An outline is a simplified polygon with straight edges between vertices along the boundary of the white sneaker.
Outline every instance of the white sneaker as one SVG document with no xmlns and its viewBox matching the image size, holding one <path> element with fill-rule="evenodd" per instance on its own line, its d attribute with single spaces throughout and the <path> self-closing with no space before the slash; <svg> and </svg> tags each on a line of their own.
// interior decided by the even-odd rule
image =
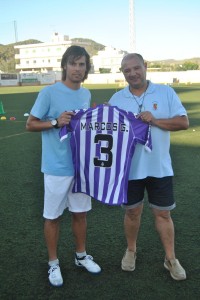
<svg viewBox="0 0 200 300">
<path fill-rule="evenodd" d="M 180 264 L 178 259 L 173 259 L 169 260 L 165 259 L 164 263 L 164 267 L 170 272 L 171 277 L 175 280 L 185 280 L 186 278 L 186 273 L 184 269 Z"/>
<path fill-rule="evenodd" d="M 99 265 L 93 261 L 93 257 L 91 255 L 87 255 L 82 258 L 78 258 L 76 254 L 75 257 L 75 262 L 76 266 L 80 267 L 84 267 L 88 272 L 96 274 L 101 272 L 101 269 Z"/>
<path fill-rule="evenodd" d="M 63 284 L 63 280 L 60 269 L 59 265 L 54 265 L 52 266 L 51 266 L 48 272 L 49 274 L 49 280 L 52 285 L 55 286 L 59 287 L 60 286 Z"/>
<path fill-rule="evenodd" d="M 127 248 L 121 262 L 121 267 L 123 271 L 133 271 L 135 270 L 136 260 L 136 252 L 131 251 L 130 252 Z"/>
</svg>

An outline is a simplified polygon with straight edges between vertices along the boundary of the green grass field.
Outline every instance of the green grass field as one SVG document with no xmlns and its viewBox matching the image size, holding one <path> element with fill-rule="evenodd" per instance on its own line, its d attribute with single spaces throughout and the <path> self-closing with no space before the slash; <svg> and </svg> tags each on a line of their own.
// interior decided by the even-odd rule
<svg viewBox="0 0 200 300">
<path fill-rule="evenodd" d="M 176 250 L 177 256 L 187 271 L 187 281 L 177 282 L 173 280 L 163 266 L 164 253 L 157 234 L 154 229 L 153 218 L 146 202 L 138 242 L 138 254 L 136 270 L 129 273 L 121 271 L 120 264 L 126 245 L 123 229 L 123 210 L 119 207 L 110 207 L 93 200 L 93 210 L 88 213 L 88 227 L 87 250 L 103 268 L 102 273 L 97 276 L 92 275 L 81 269 L 77 269 L 74 264 L 74 247 L 70 214 L 66 211 L 62 217 L 59 250 L 59 255 L 64 281 L 64 285 L 60 288 L 54 288 L 50 286 L 47 277 L 47 253 L 43 236 L 43 177 L 40 171 L 41 146 L 40 133 L 32 133 L 26 132 L 25 127 L 26 118 L 23 113 L 29 112 L 41 87 L 0 88 L 0 100 L 3 104 L 7 119 L 4 121 L 0 120 L 0 197 L 1 201 L 0 220 L 0 259 L 0 300 L 27 300 L 31 299 L 52 300 L 94 300 L 133 300 L 197 300 L 200 296 L 200 203 L 199 199 L 200 189 L 199 184 L 200 178 L 200 86 L 179 86 L 175 88 L 188 112 L 191 127 L 186 131 L 171 133 L 171 153 L 175 173 L 174 184 L 177 207 L 172 213 L 175 225 L 176 239 Z M 107 101 L 117 88 L 113 86 L 109 88 L 102 87 L 91 90 L 93 102 L 100 103 Z M 16 116 L 16 121 L 9 121 L 11 116 Z"/>
</svg>

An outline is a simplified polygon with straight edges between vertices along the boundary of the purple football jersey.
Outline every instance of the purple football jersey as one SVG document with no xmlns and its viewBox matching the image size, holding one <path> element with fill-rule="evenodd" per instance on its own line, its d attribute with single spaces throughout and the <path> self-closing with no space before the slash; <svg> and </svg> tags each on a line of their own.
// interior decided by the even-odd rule
<svg viewBox="0 0 200 300">
<path fill-rule="evenodd" d="M 137 143 L 143 144 L 147 151 L 151 151 L 152 147 L 151 138 L 150 125 L 143 122 L 135 117 L 133 113 L 122 110 L 114 106 L 100 105 L 95 108 L 90 108 L 86 110 L 75 111 L 75 115 L 73 116 L 69 125 L 61 128 L 60 133 L 60 140 L 66 139 L 68 133 L 71 132 L 71 145 L 74 167 L 75 171 L 73 192 L 81 192 L 89 195 L 95 199 L 110 205 L 120 205 L 127 202 L 127 197 L 128 179 L 131 161 Z"/>
</svg>

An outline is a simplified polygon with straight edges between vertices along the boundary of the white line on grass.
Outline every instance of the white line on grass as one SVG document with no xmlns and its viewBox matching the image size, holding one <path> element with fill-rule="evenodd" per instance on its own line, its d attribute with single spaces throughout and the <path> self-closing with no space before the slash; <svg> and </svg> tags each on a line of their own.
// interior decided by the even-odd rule
<svg viewBox="0 0 200 300">
<path fill-rule="evenodd" d="M 15 134 L 3 137 L 0 137 L 0 141 L 1 140 L 13 137 L 18 136 L 25 134 L 31 133 L 29 132 L 22 132 L 24 133 Z"/>
</svg>

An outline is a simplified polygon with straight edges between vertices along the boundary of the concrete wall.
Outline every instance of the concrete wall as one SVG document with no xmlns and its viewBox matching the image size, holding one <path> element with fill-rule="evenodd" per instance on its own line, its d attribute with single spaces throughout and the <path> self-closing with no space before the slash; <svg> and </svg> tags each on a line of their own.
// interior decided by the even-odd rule
<svg viewBox="0 0 200 300">
<path fill-rule="evenodd" d="M 15 79 L 7 78 L 5 74 L 0 75 L 0 86 L 8 86 L 41 84 L 46 85 L 51 84 L 57 81 L 61 81 L 61 72 L 52 72 L 50 73 L 27 73 L 17 74 Z M 194 70 L 196 71 L 164 72 L 147 72 L 147 79 L 148 79 L 155 83 L 171 84 L 176 82 L 179 83 L 189 84 L 192 83 L 200 83 L 200 70 Z M 110 73 L 108 74 L 89 74 L 87 80 L 83 83 L 90 84 L 111 84 L 116 83 L 123 87 L 127 84 L 122 73 Z M 2 75 L 4 76 L 4 79 L 1 78 Z"/>
<path fill-rule="evenodd" d="M 186 83 L 184 84 L 191 83 L 200 83 L 200 70 L 196 70 L 194 71 L 190 71 L 170 72 L 147 72 L 147 79 L 148 79 L 155 83 L 160 83 L 171 84 L 176 81 L 180 83 Z M 125 83 L 124 77 L 122 73 L 117 73 L 115 74 L 111 73 L 109 74 L 90 74 L 89 73 L 88 78 L 85 82 L 85 83 L 92 84 L 97 84 L 104 83 L 102 84 L 117 83 L 121 83 L 121 85 L 124 85 Z"/>
</svg>

